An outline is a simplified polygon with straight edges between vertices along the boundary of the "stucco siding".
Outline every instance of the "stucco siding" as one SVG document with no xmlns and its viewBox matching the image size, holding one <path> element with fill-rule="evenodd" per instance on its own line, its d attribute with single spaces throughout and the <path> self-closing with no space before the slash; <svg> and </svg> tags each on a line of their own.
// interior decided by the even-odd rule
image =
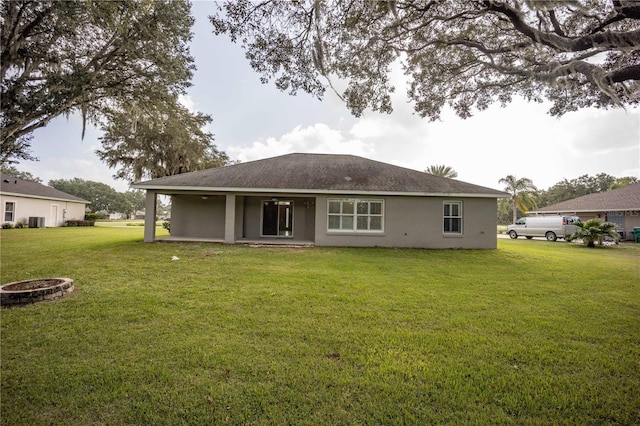
<svg viewBox="0 0 640 426">
<path fill-rule="evenodd" d="M 175 195 L 172 197 L 171 222 L 171 235 L 179 237 L 201 238 L 214 239 L 223 239 L 225 236 L 225 220 L 226 196 L 208 196 L 206 199 L 198 195 Z"/>
<path fill-rule="evenodd" d="M 316 199 L 316 217 L 315 244 L 321 246 L 367 246 L 433 248 L 471 248 L 492 249 L 497 247 L 496 230 L 497 216 L 496 199 L 488 198 L 424 197 L 405 197 L 401 196 L 385 197 L 370 197 L 370 199 L 384 199 L 384 231 L 378 232 L 357 233 L 353 232 L 331 231 L 327 230 L 327 204 L 330 197 L 322 196 Z M 443 205 L 444 201 L 461 201 L 463 210 L 462 221 L 462 234 L 444 234 L 443 229 Z M 357 196 L 352 198 L 364 199 L 368 197 Z"/>
<path fill-rule="evenodd" d="M 258 197 L 253 197 L 247 196 L 245 198 L 244 207 L 243 222 L 244 224 L 242 237 L 246 239 L 255 240 L 259 239 L 261 231 L 260 227 L 261 223 L 261 208 L 262 198 Z"/>
<path fill-rule="evenodd" d="M 235 220 L 234 224 L 235 230 L 234 229 L 235 238 L 238 239 L 243 237 L 243 227 L 244 223 L 243 221 L 244 213 L 245 197 L 240 195 L 235 198 L 236 207 L 235 205 Z"/>
<path fill-rule="evenodd" d="M 276 193 L 261 195 L 237 194 L 232 198 L 235 207 L 230 210 L 226 195 L 211 195 L 205 199 L 200 195 L 174 195 L 172 199 L 172 214 L 171 237 L 218 239 L 229 242 L 245 240 L 281 240 L 309 241 L 321 246 L 436 248 L 495 249 L 497 242 L 496 235 L 497 207 L 495 198 L 453 197 L 385 196 L 377 196 L 321 195 L 314 197 L 304 195 L 284 197 Z M 328 230 L 328 216 L 327 207 L 329 199 L 362 199 L 383 201 L 383 231 L 361 232 Z M 293 233 L 284 237 L 262 236 L 263 200 L 293 201 Z M 445 233 L 443 211 L 445 203 L 457 203 L 461 208 L 461 233 Z M 225 220 L 227 211 L 234 215 L 234 221 Z M 234 237 L 229 241 L 231 228 Z"/>
<path fill-rule="evenodd" d="M 52 227 L 63 226 L 65 220 L 80 220 L 84 219 L 85 211 L 85 204 L 68 201 L 42 199 L 9 195 L 0 195 L 0 207 L 2 210 L 1 222 L 22 223 L 28 223 L 29 217 L 45 217 L 45 227 Z M 6 206 L 7 202 L 15 203 L 15 208 L 13 216 L 13 220 L 5 220 Z"/>
</svg>

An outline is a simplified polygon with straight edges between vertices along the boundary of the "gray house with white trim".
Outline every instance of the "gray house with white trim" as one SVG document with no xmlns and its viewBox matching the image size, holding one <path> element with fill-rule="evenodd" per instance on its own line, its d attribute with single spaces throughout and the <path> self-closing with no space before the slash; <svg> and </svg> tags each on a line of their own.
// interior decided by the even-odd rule
<svg viewBox="0 0 640 426">
<path fill-rule="evenodd" d="M 186 241 L 209 241 L 230 243 L 299 244 L 323 246 L 343 246 L 496 249 L 497 198 L 509 196 L 504 192 L 351 155 L 307 154 L 296 153 L 281 156 L 145 181 L 131 187 L 147 190 L 146 212 L 156 212 L 157 195 L 171 196 L 171 236 L 163 239 Z M 156 241 L 154 215 L 148 213 L 145 220 L 145 242 Z"/>
</svg>

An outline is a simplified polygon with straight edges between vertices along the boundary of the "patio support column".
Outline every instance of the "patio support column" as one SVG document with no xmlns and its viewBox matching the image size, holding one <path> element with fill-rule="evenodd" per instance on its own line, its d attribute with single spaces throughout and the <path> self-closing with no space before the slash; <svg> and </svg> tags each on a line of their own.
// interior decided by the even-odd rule
<svg viewBox="0 0 640 426">
<path fill-rule="evenodd" d="M 145 212 L 144 235 L 144 242 L 151 242 L 155 241 L 156 231 L 155 221 L 157 202 L 157 196 L 156 192 L 148 189 L 146 193 Z"/>
<path fill-rule="evenodd" d="M 233 194 L 227 194 L 226 197 L 225 224 L 225 243 L 234 244 L 236 239 L 235 236 L 235 212 L 236 196 Z"/>
</svg>

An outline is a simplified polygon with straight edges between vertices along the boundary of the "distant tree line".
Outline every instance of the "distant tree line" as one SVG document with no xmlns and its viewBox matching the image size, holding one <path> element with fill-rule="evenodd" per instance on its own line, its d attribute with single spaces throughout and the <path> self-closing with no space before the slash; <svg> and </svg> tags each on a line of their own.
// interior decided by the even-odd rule
<svg viewBox="0 0 640 426">
<path fill-rule="evenodd" d="M 557 183 L 545 191 L 540 191 L 540 200 L 537 207 L 542 207 L 554 204 L 571 199 L 593 193 L 604 192 L 613 189 L 619 188 L 638 181 L 638 179 L 630 176 L 619 178 L 604 173 L 600 173 L 594 176 L 590 176 L 586 174 L 574 179 L 569 180 L 565 179 Z"/>
<path fill-rule="evenodd" d="M 82 198 L 91 202 L 87 207 L 88 211 L 95 213 L 101 212 L 112 213 L 122 213 L 129 217 L 135 214 L 136 211 L 144 209 L 145 203 L 145 196 L 144 191 L 136 190 L 131 190 L 124 192 L 118 192 L 110 186 L 104 183 L 76 178 L 68 180 L 64 179 L 50 180 L 47 185 L 64 192 Z"/>
</svg>

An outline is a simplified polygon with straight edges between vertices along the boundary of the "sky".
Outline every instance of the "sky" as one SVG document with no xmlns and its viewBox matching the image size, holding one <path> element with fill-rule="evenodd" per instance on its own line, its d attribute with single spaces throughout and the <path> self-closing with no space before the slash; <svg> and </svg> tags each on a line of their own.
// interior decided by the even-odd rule
<svg viewBox="0 0 640 426">
<path fill-rule="evenodd" d="M 530 103 L 517 99 L 503 109 L 498 103 L 466 120 L 458 118 L 450 109 L 443 110 L 440 121 L 431 122 L 416 115 L 406 97 L 405 78 L 398 68 L 392 74 L 396 89 L 393 99 L 394 113 L 384 114 L 367 111 L 359 118 L 353 117 L 340 99 L 329 88 L 322 102 L 304 93 L 293 96 L 280 91 L 272 84 L 261 84 L 257 73 L 252 70 L 240 46 L 230 42 L 227 36 L 214 36 L 207 17 L 215 12 L 216 2 L 195 0 L 191 11 L 196 21 L 191 48 L 197 67 L 190 90 L 181 100 L 190 109 L 212 115 L 213 121 L 207 129 L 215 135 L 215 145 L 232 159 L 244 162 L 296 152 L 356 155 L 421 171 L 432 165 L 447 165 L 458 173 L 458 180 L 496 189 L 505 189 L 498 181 L 508 175 L 530 178 L 539 189 L 547 189 L 562 180 L 603 173 L 617 177 L 630 176 L 640 177 L 640 108 L 607 110 L 583 109 L 557 118 L 549 115 L 550 104 Z M 75 115 L 68 118 L 59 117 L 44 128 L 36 130 L 32 142 L 33 153 L 40 161 L 24 161 L 14 166 L 19 170 L 32 173 L 46 184 L 49 180 L 78 178 L 106 183 L 122 193 L 130 187 L 128 182 L 111 178 L 117 172 L 100 161 L 95 152 L 100 146 L 101 131 L 89 126 L 83 140 L 81 118 Z"/>
</svg>

